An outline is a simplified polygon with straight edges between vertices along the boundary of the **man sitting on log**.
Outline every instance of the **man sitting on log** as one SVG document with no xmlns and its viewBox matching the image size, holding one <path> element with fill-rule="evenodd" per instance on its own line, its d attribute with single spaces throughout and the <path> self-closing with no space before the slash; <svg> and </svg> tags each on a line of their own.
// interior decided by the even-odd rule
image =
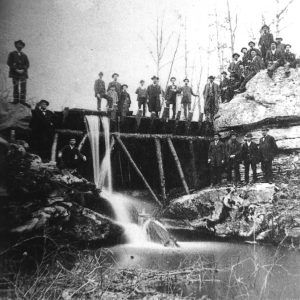
<svg viewBox="0 0 300 300">
<path fill-rule="evenodd" d="M 214 137 L 214 141 L 211 142 L 209 146 L 208 155 L 208 162 L 210 169 L 210 180 L 211 186 L 218 184 L 221 184 L 221 177 L 223 168 L 225 161 L 226 156 L 224 143 L 220 141 L 220 134 L 215 132 Z"/>
<path fill-rule="evenodd" d="M 271 44 L 271 49 L 267 51 L 266 57 L 267 71 L 269 77 L 272 78 L 273 75 L 276 69 L 283 64 L 283 54 L 280 50 L 276 49 L 276 44 L 277 43 L 273 42 Z"/>
<path fill-rule="evenodd" d="M 209 76 L 208 78 L 209 82 L 205 85 L 203 93 L 204 101 L 204 111 L 206 118 L 209 122 L 213 122 L 214 116 L 217 112 L 219 108 L 219 86 L 215 83 L 214 82 L 215 77 L 213 76 Z"/>
<path fill-rule="evenodd" d="M 242 148 L 241 157 L 244 164 L 245 170 L 245 182 L 249 184 L 249 176 L 250 166 L 251 166 L 253 177 L 254 184 L 257 180 L 257 164 L 259 161 L 259 156 L 258 147 L 256 143 L 252 141 L 252 134 L 248 132 L 245 136 L 245 141 L 242 146 Z"/>
<path fill-rule="evenodd" d="M 158 83 L 159 78 L 157 76 L 153 76 L 151 79 L 153 82 L 153 84 L 149 85 L 147 89 L 148 107 L 149 110 L 151 114 L 155 114 L 158 118 L 161 108 L 161 103 L 160 98 L 162 94 L 162 90 L 159 84 Z"/>
<path fill-rule="evenodd" d="M 232 169 L 234 172 L 234 183 L 236 184 L 240 183 L 240 169 L 239 169 L 241 150 L 241 146 L 239 142 L 237 141 L 236 137 L 237 137 L 235 132 L 231 130 L 231 134 L 230 138 L 226 144 L 227 167 L 227 181 L 228 183 L 232 183 Z"/>
<path fill-rule="evenodd" d="M 58 156 L 60 160 L 59 165 L 61 169 L 70 169 L 77 170 L 77 169 L 82 161 L 86 161 L 86 156 L 80 153 L 79 149 L 76 146 L 76 139 L 74 138 L 70 138 L 69 143 L 69 144 L 63 147 L 61 151 L 59 151 Z"/>
<path fill-rule="evenodd" d="M 285 70 L 286 77 L 290 75 L 290 68 L 295 68 L 296 66 L 296 58 L 295 54 L 290 51 L 291 47 L 291 45 L 290 44 L 286 44 L 285 47 L 285 51 L 283 55 L 283 59 Z"/>
<path fill-rule="evenodd" d="M 259 146 L 260 158 L 261 162 L 261 166 L 263 173 L 265 181 L 269 183 L 272 183 L 273 176 L 272 171 L 272 162 L 278 150 L 276 142 L 274 138 L 268 134 L 269 129 L 265 127 L 265 128 L 262 129 L 262 138 L 260 139 Z"/>
</svg>

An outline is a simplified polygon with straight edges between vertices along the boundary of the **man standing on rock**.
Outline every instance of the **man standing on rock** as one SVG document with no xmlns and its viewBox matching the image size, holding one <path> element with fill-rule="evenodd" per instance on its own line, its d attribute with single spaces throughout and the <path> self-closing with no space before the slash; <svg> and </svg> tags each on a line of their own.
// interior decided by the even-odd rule
<svg viewBox="0 0 300 300">
<path fill-rule="evenodd" d="M 249 176 L 250 166 L 251 166 L 253 177 L 254 184 L 257 180 L 257 164 L 259 161 L 259 154 L 258 147 L 256 143 L 252 141 L 252 137 L 253 137 L 251 133 L 247 133 L 245 136 L 245 141 L 242 147 L 241 157 L 244 164 L 245 170 L 245 182 L 249 184 Z"/>
<path fill-rule="evenodd" d="M 208 155 L 208 163 L 210 167 L 210 181 L 211 185 L 221 184 L 221 177 L 223 168 L 225 161 L 226 156 L 224 143 L 220 141 L 220 134 L 215 132 L 214 137 L 214 141 L 211 142 L 209 146 Z"/>
<path fill-rule="evenodd" d="M 232 183 L 232 170 L 234 170 L 234 183 L 236 184 L 240 183 L 240 170 L 239 166 L 240 164 L 241 146 L 237 139 L 236 133 L 232 131 L 231 134 L 230 138 L 226 144 L 226 148 L 227 166 L 227 181 L 229 184 Z"/>
<path fill-rule="evenodd" d="M 7 64 L 9 67 L 9 77 L 12 78 L 13 88 L 13 96 L 14 98 L 13 103 L 15 104 L 20 103 L 24 105 L 26 104 L 26 91 L 28 75 L 28 69 L 30 65 L 28 58 L 26 54 L 21 51 L 25 47 L 25 43 L 21 40 L 19 40 L 14 43 L 15 45 L 16 51 L 10 52 L 8 57 Z"/>
<path fill-rule="evenodd" d="M 270 32 L 269 30 L 270 30 L 269 26 L 265 25 L 263 25 L 261 29 L 262 33 L 258 44 L 260 48 L 262 55 L 263 60 L 265 61 L 266 54 L 269 49 L 270 49 L 271 45 L 271 44 L 274 40 L 273 36 Z"/>
<path fill-rule="evenodd" d="M 261 164 L 262 169 L 265 181 L 269 183 L 272 183 L 273 176 L 272 171 L 272 162 L 278 150 L 278 148 L 276 142 L 274 138 L 268 134 L 269 129 L 265 127 L 265 128 L 262 129 L 262 137 L 260 140 L 259 145 L 259 149 Z"/>
<path fill-rule="evenodd" d="M 229 66 L 228 69 L 228 70 L 230 73 L 230 74 L 234 73 L 239 75 L 240 73 L 240 67 L 239 67 L 241 63 L 241 61 L 239 61 L 239 59 L 240 55 L 238 53 L 234 53 L 232 56 L 232 61 Z"/>
<path fill-rule="evenodd" d="M 219 108 L 219 86 L 215 83 L 214 82 L 215 77 L 213 76 L 209 76 L 208 78 L 209 82 L 205 85 L 203 93 L 204 101 L 204 111 L 206 118 L 209 122 L 213 122 L 214 116 L 217 112 Z"/>
<path fill-rule="evenodd" d="M 220 95 L 221 103 L 224 103 L 226 100 L 226 94 L 228 87 L 229 83 L 229 79 L 227 77 L 227 73 L 228 72 L 224 71 L 221 73 L 220 90 Z"/>
</svg>

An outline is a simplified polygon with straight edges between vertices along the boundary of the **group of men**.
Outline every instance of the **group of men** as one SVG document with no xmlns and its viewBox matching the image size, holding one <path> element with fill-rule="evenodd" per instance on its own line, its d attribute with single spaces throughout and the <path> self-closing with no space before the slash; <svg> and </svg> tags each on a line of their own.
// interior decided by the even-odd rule
<svg viewBox="0 0 300 300">
<path fill-rule="evenodd" d="M 249 172 L 251 166 L 253 177 L 253 182 L 257 182 L 257 165 L 260 161 L 265 181 L 271 183 L 273 178 L 272 169 L 272 162 L 278 150 L 274 137 L 268 134 L 269 128 L 263 128 L 261 137 L 258 146 L 252 139 L 253 137 L 251 133 L 247 133 L 244 138 L 244 142 L 242 145 L 237 139 L 237 135 L 235 132 L 231 132 L 230 139 L 224 144 L 220 139 L 220 134 L 216 133 L 214 136 L 214 140 L 210 143 L 208 153 L 208 163 L 210 167 L 210 179 L 211 185 L 216 185 L 221 184 L 222 178 L 222 174 L 225 168 L 227 172 L 227 183 L 232 183 L 233 179 L 232 173 L 234 173 L 234 183 L 238 185 L 241 181 L 240 168 L 240 164 L 243 163 L 245 170 L 245 183 L 249 183 Z"/>
</svg>

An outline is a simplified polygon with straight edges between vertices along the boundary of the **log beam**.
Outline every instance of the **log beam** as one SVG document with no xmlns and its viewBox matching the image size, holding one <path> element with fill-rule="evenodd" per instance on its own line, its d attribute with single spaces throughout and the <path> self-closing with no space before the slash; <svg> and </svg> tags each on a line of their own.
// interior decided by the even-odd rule
<svg viewBox="0 0 300 300">
<path fill-rule="evenodd" d="M 167 139 L 169 147 L 175 161 L 176 166 L 181 180 L 183 186 L 185 190 L 186 194 L 190 194 L 188 186 L 186 182 L 185 177 L 183 172 L 182 167 L 177 154 L 174 146 L 171 139 L 169 138 Z"/>
<path fill-rule="evenodd" d="M 193 183 L 195 187 L 197 184 L 197 176 L 196 161 L 195 157 L 193 141 L 191 140 L 189 140 L 189 150 L 191 158 L 192 173 L 193 179 Z"/>
<path fill-rule="evenodd" d="M 156 153 L 158 162 L 158 166 L 160 181 L 162 195 L 163 201 L 164 199 L 164 204 L 166 204 L 166 199 L 167 199 L 166 195 L 165 180 L 163 165 L 162 153 L 161 148 L 161 143 L 159 139 L 157 138 L 155 138 Z"/>
<path fill-rule="evenodd" d="M 56 157 L 57 147 L 58 137 L 58 133 L 55 133 L 53 140 L 51 151 L 51 162 L 56 162 Z"/>
<path fill-rule="evenodd" d="M 88 134 L 85 134 L 80 142 L 78 146 L 78 149 L 80 152 L 85 142 L 88 137 Z"/>
<path fill-rule="evenodd" d="M 139 169 L 138 167 L 131 156 L 131 155 L 122 141 L 120 137 L 121 136 L 115 135 L 116 141 L 117 141 L 123 150 L 129 161 L 140 177 L 151 194 L 156 202 L 158 203 L 160 207 L 163 207 L 162 203 L 159 200 L 150 186 L 140 170 Z"/>
</svg>

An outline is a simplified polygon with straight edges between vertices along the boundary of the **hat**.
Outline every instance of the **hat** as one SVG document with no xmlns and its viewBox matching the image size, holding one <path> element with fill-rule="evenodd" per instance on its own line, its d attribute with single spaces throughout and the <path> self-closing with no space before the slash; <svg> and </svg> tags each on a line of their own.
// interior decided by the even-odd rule
<svg viewBox="0 0 300 300">
<path fill-rule="evenodd" d="M 23 47 L 25 47 L 25 44 L 22 40 L 18 40 L 14 42 L 15 47 L 17 44 L 22 44 Z"/>
<path fill-rule="evenodd" d="M 218 135 L 220 138 L 221 136 L 219 132 L 215 132 L 214 134 L 215 135 L 213 136 Z"/>
<path fill-rule="evenodd" d="M 281 41 L 284 40 L 280 37 L 276 37 L 275 41 L 276 40 L 279 40 Z"/>
<path fill-rule="evenodd" d="M 255 42 L 251 41 L 247 44 L 250 46 L 250 44 L 256 45 L 255 44 Z"/>
<path fill-rule="evenodd" d="M 245 137 L 250 138 L 254 137 L 253 136 L 252 133 L 247 133 L 245 136 Z"/>
<path fill-rule="evenodd" d="M 285 46 L 284 48 L 286 48 L 288 45 L 291 49 L 292 46 L 289 44 L 285 44 Z"/>
<path fill-rule="evenodd" d="M 230 132 L 230 136 L 235 135 L 236 136 L 237 135 L 235 131 L 231 130 Z"/>
<path fill-rule="evenodd" d="M 261 29 L 268 28 L 266 29 L 270 29 L 268 25 L 264 24 Z"/>
<path fill-rule="evenodd" d="M 187 82 L 185 81 L 189 82 L 189 80 L 190 79 L 186 78 L 182 81 L 185 82 Z"/>
<path fill-rule="evenodd" d="M 222 71 L 221 74 L 222 76 L 222 74 L 227 75 L 227 72 L 226 71 Z"/>
<path fill-rule="evenodd" d="M 121 87 L 123 88 L 125 85 L 128 89 L 128 85 L 127 84 L 123 84 Z"/>
<path fill-rule="evenodd" d="M 273 44 L 277 45 L 277 44 L 274 40 L 273 42 L 272 40 L 271 45 Z"/>
<path fill-rule="evenodd" d="M 243 49 L 249 50 L 245 47 L 242 47 L 241 50 L 242 53 L 243 51 Z"/>
<path fill-rule="evenodd" d="M 211 75 L 207 78 L 210 79 L 215 79 L 215 77 Z"/>
<path fill-rule="evenodd" d="M 158 79 L 156 80 L 160 79 L 158 77 L 154 75 L 154 76 L 151 77 L 151 80 Z"/>
<path fill-rule="evenodd" d="M 175 77 L 171 77 L 170 80 L 175 79 L 176 81 L 176 78 Z"/>
<path fill-rule="evenodd" d="M 236 53 L 235 52 L 232 56 L 233 59 L 236 55 L 239 57 L 240 57 L 240 54 Z"/>
<path fill-rule="evenodd" d="M 98 75 L 104 75 L 102 71 L 100 71 Z"/>
<path fill-rule="evenodd" d="M 70 141 L 71 140 L 75 140 L 76 142 L 76 138 L 74 137 L 72 137 L 68 140 Z"/>
<path fill-rule="evenodd" d="M 119 74 L 117 73 L 113 73 L 112 75 L 112 79 L 115 75 L 119 76 Z"/>
<path fill-rule="evenodd" d="M 141 81 L 140 79 L 140 83 L 144 82 L 146 81 L 142 79 Z"/>
<path fill-rule="evenodd" d="M 264 127 L 263 126 L 262 131 L 269 131 L 269 128 L 268 127 Z"/>
<path fill-rule="evenodd" d="M 40 104 L 44 103 L 48 106 L 49 106 L 49 102 L 46 100 L 45 99 L 41 99 L 38 104 Z"/>
</svg>

